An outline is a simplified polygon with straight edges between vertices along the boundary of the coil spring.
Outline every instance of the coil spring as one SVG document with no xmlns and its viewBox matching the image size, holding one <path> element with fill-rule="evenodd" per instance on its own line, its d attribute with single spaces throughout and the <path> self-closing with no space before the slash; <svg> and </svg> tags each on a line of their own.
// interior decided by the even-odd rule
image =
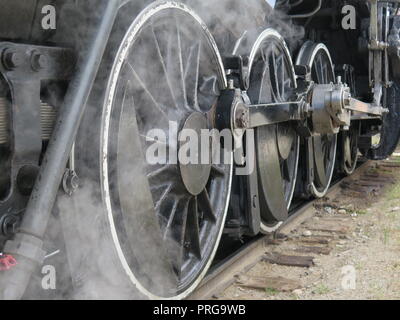
<svg viewBox="0 0 400 320">
<path fill-rule="evenodd" d="M 46 141 L 50 140 L 54 127 L 56 119 L 57 114 L 56 109 L 52 106 L 46 103 L 42 102 L 41 105 L 41 117 L 42 139 Z M 0 98 L 0 145 L 9 143 L 10 130 L 9 127 L 9 112 L 11 105 L 6 98 Z"/>
<path fill-rule="evenodd" d="M 5 144 L 8 142 L 8 112 L 7 103 L 6 99 L 2 98 L 0 98 L 0 145 Z"/>
</svg>

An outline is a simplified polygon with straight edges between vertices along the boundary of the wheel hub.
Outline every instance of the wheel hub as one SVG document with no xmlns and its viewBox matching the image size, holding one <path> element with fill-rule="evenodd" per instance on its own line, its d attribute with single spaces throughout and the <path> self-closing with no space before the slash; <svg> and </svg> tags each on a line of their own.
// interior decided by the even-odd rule
<svg viewBox="0 0 400 320">
<path fill-rule="evenodd" d="M 208 128 L 207 119 L 204 115 L 198 112 L 193 112 L 186 120 L 180 134 L 179 151 L 179 166 L 182 179 L 187 191 L 191 194 L 195 196 L 199 195 L 205 188 L 210 177 L 211 169 L 211 157 L 207 163 L 202 164 L 202 156 L 201 158 L 202 147 L 206 147 L 211 149 L 209 143 L 207 143 L 207 146 L 202 146 L 201 131 Z M 183 134 L 186 136 L 190 131 L 197 137 L 197 141 L 190 141 L 181 139 Z M 197 159 L 193 162 L 187 163 L 181 159 L 182 155 L 187 156 L 189 151 L 190 154 L 190 159 Z M 188 150 L 187 144 L 190 143 L 191 148 Z M 193 149 L 196 145 L 197 143 L 197 148 Z M 209 153 L 211 156 L 211 151 Z"/>
</svg>

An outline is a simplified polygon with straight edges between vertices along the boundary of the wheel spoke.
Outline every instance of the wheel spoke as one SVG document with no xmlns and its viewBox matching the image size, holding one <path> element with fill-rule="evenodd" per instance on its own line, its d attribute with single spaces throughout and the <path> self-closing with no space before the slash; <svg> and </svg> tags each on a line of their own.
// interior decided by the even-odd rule
<svg viewBox="0 0 400 320">
<path fill-rule="evenodd" d="M 282 177 L 285 181 L 290 182 L 291 180 L 289 164 L 287 160 L 285 160 L 284 162 L 283 160 L 282 167 Z"/>
<path fill-rule="evenodd" d="M 175 218 L 177 211 L 179 208 L 179 206 L 181 199 L 177 198 L 175 201 L 171 211 L 164 231 L 163 238 L 164 241 L 167 240 L 169 234 L 172 226 L 173 226 L 173 222 Z"/>
<path fill-rule="evenodd" d="M 219 96 L 218 80 L 215 76 L 203 76 L 198 80 L 200 81 L 201 79 L 201 85 L 200 83 L 199 88 L 198 95 L 202 94 L 201 95 L 201 99 L 199 95 L 198 97 L 198 102 L 201 109 L 203 105 L 210 109 L 211 104 L 210 101 L 211 99 L 216 98 Z M 214 97 L 206 97 L 205 93 L 209 93 L 206 95 L 211 95 Z"/>
<path fill-rule="evenodd" d="M 221 178 L 225 177 L 226 174 L 224 169 L 216 165 L 212 165 L 211 168 L 211 176 L 214 177 L 221 177 Z"/>
<path fill-rule="evenodd" d="M 156 204 L 155 205 L 155 210 L 158 215 L 162 215 L 162 213 L 160 211 L 161 207 L 163 203 L 168 197 L 169 196 L 171 191 L 173 187 L 172 183 L 171 185 L 170 183 L 164 190 L 161 196 L 158 200 Z"/>
<path fill-rule="evenodd" d="M 278 62 L 276 56 L 275 47 L 273 47 L 272 52 L 272 69 L 273 73 L 272 78 L 274 81 L 272 81 L 273 88 L 274 88 L 273 92 L 274 98 L 274 102 L 276 102 L 281 101 L 280 90 L 280 86 L 278 78 Z"/>
<path fill-rule="evenodd" d="M 164 236 L 167 240 L 167 244 L 173 265 L 179 278 L 181 278 L 182 274 L 182 270 L 185 259 L 185 242 L 186 228 L 190 201 L 186 200 L 183 204 L 177 204 L 177 209 L 172 213 L 174 213 L 172 217 L 170 217 L 171 221 L 172 222 L 168 222 L 170 226 L 165 232 Z"/>
<path fill-rule="evenodd" d="M 154 43 L 157 52 L 158 58 L 162 68 L 165 79 L 168 89 L 168 91 L 173 101 L 173 105 L 177 108 L 177 105 L 175 97 L 173 88 L 170 82 L 167 70 L 164 59 L 161 52 L 159 40 L 158 39 L 153 25 L 152 24 L 151 30 Z"/>
<path fill-rule="evenodd" d="M 198 201 L 199 207 L 205 217 L 203 218 L 212 222 L 216 222 L 217 220 L 214 211 L 212 207 L 211 201 L 209 197 L 208 191 L 205 189 L 198 197 Z"/>
<path fill-rule="evenodd" d="M 147 30 L 139 35 L 137 41 L 133 46 L 132 50 L 136 51 L 136 55 L 131 55 L 127 57 L 126 62 L 130 64 L 143 85 L 151 94 L 164 111 L 169 114 L 172 109 L 176 111 L 179 107 L 174 96 L 174 84 L 170 81 L 165 58 L 162 54 L 164 49 L 166 40 L 163 33 L 160 34 L 156 27 L 150 26 L 145 29 Z M 160 32 L 166 32 L 164 29 Z"/>
<path fill-rule="evenodd" d="M 324 80 L 322 76 L 321 75 L 320 61 L 319 57 L 320 57 L 319 55 L 315 57 L 315 59 L 314 63 L 312 67 L 313 71 L 313 79 L 319 84 L 324 84 Z"/>
<path fill-rule="evenodd" d="M 314 139 L 314 156 L 316 168 L 316 176 L 317 180 L 321 186 L 326 186 L 328 177 L 326 175 L 326 156 L 324 153 L 323 148 L 322 137 L 320 136 L 315 136 Z"/>
<path fill-rule="evenodd" d="M 185 80 L 186 86 L 187 100 L 189 105 L 195 110 L 200 111 L 198 104 L 198 99 L 199 77 L 200 60 L 201 48 L 201 43 L 199 42 L 190 48 L 189 58 L 186 65 L 184 78 Z"/>
<path fill-rule="evenodd" d="M 345 139 L 344 146 L 345 160 L 347 163 L 347 164 L 351 166 L 352 162 L 352 151 L 350 141 L 350 137 L 346 137 Z"/>
<path fill-rule="evenodd" d="M 280 96 L 281 100 L 279 101 L 284 101 L 285 93 L 285 69 L 284 58 L 281 54 L 280 56 L 280 60 L 281 78 L 280 80 L 281 84 Z"/>
<path fill-rule="evenodd" d="M 327 78 L 325 76 L 325 65 L 323 61 L 322 55 L 320 55 L 318 60 L 319 62 L 319 68 L 321 76 L 322 83 L 326 84 L 327 82 Z"/>
<path fill-rule="evenodd" d="M 160 175 L 169 174 L 167 173 L 175 174 L 177 174 L 172 171 L 176 171 L 176 166 L 174 165 L 165 165 L 160 168 L 149 173 L 147 176 L 149 180 L 157 178 L 159 178 Z"/>
<path fill-rule="evenodd" d="M 180 88 L 178 89 L 181 97 L 183 100 L 183 106 L 186 107 L 188 106 L 186 89 L 184 71 L 182 46 L 181 35 L 180 27 L 178 23 L 178 21 L 175 17 L 176 26 L 178 53 L 179 76 L 180 82 Z"/>
<path fill-rule="evenodd" d="M 157 102 L 135 70 L 132 65 L 128 62 L 126 64 L 132 76 L 134 81 L 130 83 L 134 86 L 136 94 L 144 99 L 143 103 L 149 102 L 149 105 L 153 106 L 159 114 L 161 114 L 168 121 L 168 117 L 165 112 L 160 106 Z M 141 110 L 144 109 L 150 109 L 148 108 L 140 108 Z M 135 104 L 139 107 L 138 103 Z M 142 103 L 139 105 L 142 106 Z M 142 93 L 144 94 L 139 94 Z"/>
<path fill-rule="evenodd" d="M 185 249 L 192 253 L 200 260 L 202 256 L 201 250 L 200 235 L 199 219 L 198 206 L 198 202 L 196 196 L 190 201 L 185 231 Z"/>
<path fill-rule="evenodd" d="M 175 19 L 173 19 L 172 27 L 162 30 L 162 42 L 164 46 L 161 45 L 160 35 L 158 36 L 158 40 L 160 51 L 166 70 L 166 76 L 172 89 L 175 102 L 178 109 L 186 108 L 187 106 L 185 89 L 184 82 L 181 42 L 179 29 Z"/>
<path fill-rule="evenodd" d="M 272 86 L 271 81 L 269 68 L 269 64 L 268 63 L 264 63 L 264 68 L 263 72 L 261 76 L 260 90 L 259 91 L 258 103 L 267 103 L 271 101 L 272 101 L 272 95 L 273 93 L 271 92 L 273 87 Z"/>
</svg>

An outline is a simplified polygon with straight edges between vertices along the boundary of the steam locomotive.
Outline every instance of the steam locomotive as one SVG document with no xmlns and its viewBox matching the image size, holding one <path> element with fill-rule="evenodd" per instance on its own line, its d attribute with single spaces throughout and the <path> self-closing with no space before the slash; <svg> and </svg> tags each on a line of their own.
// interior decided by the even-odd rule
<svg viewBox="0 0 400 320">
<path fill-rule="evenodd" d="M 351 175 L 356 168 L 359 154 L 371 160 L 385 159 L 394 152 L 400 137 L 400 0 L 222 0 L 218 1 L 82 0 L 0 0 L 0 250 L 1 254 L 0 295 L 1 299 L 21 299 L 33 275 L 49 253 L 43 248 L 46 234 L 55 232 L 48 220 L 56 215 L 60 221 L 72 281 L 81 298 L 118 298 L 183 299 L 195 290 L 208 271 L 224 234 L 237 238 L 275 232 L 289 218 L 296 199 L 324 198 L 336 173 Z M 188 153 L 188 142 L 195 146 L 201 144 L 189 133 L 206 134 L 210 144 Z M 6 265 L 7 256 L 14 262 Z"/>
</svg>

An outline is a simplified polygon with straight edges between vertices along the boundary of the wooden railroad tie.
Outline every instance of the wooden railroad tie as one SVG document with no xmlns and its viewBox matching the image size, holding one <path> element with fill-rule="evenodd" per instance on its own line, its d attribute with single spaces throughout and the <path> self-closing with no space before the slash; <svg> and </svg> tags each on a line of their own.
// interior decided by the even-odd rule
<svg viewBox="0 0 400 320">
<path fill-rule="evenodd" d="M 349 232 L 349 228 L 347 226 L 335 225 L 316 225 L 308 228 L 310 231 L 325 232 L 329 233 L 346 234 Z"/>
<path fill-rule="evenodd" d="M 261 277 L 243 276 L 239 276 L 237 280 L 237 285 L 247 288 L 259 290 L 271 290 L 281 292 L 290 292 L 303 287 L 299 281 L 285 278 L 281 277 Z"/>
<path fill-rule="evenodd" d="M 331 253 L 332 249 L 333 248 L 327 247 L 323 247 L 305 246 L 301 246 L 297 248 L 296 247 L 295 251 L 301 253 L 311 253 L 324 255 L 328 255 Z"/>
<path fill-rule="evenodd" d="M 314 266 L 314 257 L 306 256 L 292 256 L 277 254 L 268 254 L 264 256 L 262 260 L 269 263 L 274 264 L 287 266 L 298 267 L 309 268 L 313 266 Z"/>
<path fill-rule="evenodd" d="M 301 242 L 309 244 L 315 244 L 328 245 L 330 243 L 332 239 L 329 239 L 321 237 L 311 237 L 309 238 L 303 237 L 299 239 Z"/>
</svg>

